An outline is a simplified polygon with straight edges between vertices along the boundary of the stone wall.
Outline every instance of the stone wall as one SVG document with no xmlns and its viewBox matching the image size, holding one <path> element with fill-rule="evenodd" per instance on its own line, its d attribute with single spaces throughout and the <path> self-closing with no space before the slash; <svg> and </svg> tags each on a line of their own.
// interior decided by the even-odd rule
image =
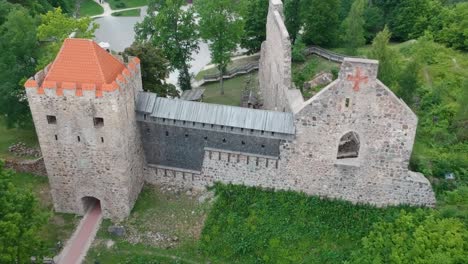
<svg viewBox="0 0 468 264">
<path fill-rule="evenodd" d="M 31 160 L 16 160 L 6 159 L 5 162 L 5 168 L 11 169 L 17 172 L 25 173 L 29 173 L 40 176 L 47 176 L 47 173 L 43 158 L 42 157 L 37 159 Z"/>
<path fill-rule="evenodd" d="M 162 184 L 172 186 L 188 188 L 196 188 L 200 189 L 212 185 L 216 182 L 220 182 L 238 184 L 244 184 L 250 186 L 260 186 L 274 188 L 288 187 L 287 181 L 279 175 L 279 161 L 278 157 L 231 151 L 220 149 L 206 148 L 204 152 L 202 171 L 194 171 L 162 166 L 151 166 L 146 168 L 147 172 L 147 182 L 154 184 Z"/>
<path fill-rule="evenodd" d="M 103 93 L 101 97 L 96 97 L 96 90 L 84 91 L 79 95 L 79 91 L 72 89 L 63 90 L 63 94 L 59 94 L 55 89 L 46 89 L 42 94 L 39 87 L 26 87 L 27 95 L 38 137 L 48 174 L 51 187 L 51 192 L 56 211 L 83 214 L 84 212 L 83 197 L 93 197 L 100 200 L 105 218 L 122 219 L 129 214 L 144 182 L 144 156 L 135 117 L 135 92 L 142 89 L 139 64 L 137 60 L 131 62 L 131 71 L 125 70 L 123 79 L 116 79 L 119 89 Z M 104 122 L 103 126 L 96 126 L 93 121 L 95 117 L 103 118 Z M 49 123 L 47 119 L 48 115 L 56 117 L 56 123 Z M 43 80 L 36 78 L 39 86 Z"/>
<path fill-rule="evenodd" d="M 407 171 L 417 125 L 417 119 L 414 113 L 384 85 L 376 79 L 378 62 L 369 60 L 352 59 L 344 61 L 338 79 L 332 83 L 311 99 L 303 104 L 295 115 L 296 138 L 292 140 L 282 140 L 279 146 L 280 156 L 266 156 L 220 149 L 204 148 L 204 157 L 201 171 L 190 171 L 166 167 L 148 168 L 147 181 L 187 188 L 209 186 L 216 182 L 230 183 L 279 189 L 300 191 L 312 195 L 343 199 L 357 203 L 367 203 L 379 206 L 402 204 L 433 206 L 436 201 L 429 181 L 421 174 Z M 338 150 L 342 136 L 351 131 L 357 135 L 359 142 L 359 157 L 338 159 Z M 363 78 L 357 85 L 353 78 L 357 75 Z"/>
<path fill-rule="evenodd" d="M 424 176 L 413 174 L 408 171 L 408 166 L 414 141 L 417 124 L 417 117 L 408 107 L 377 79 L 378 61 L 354 59 L 345 59 L 341 67 L 339 78 L 308 101 L 303 106 L 295 115 L 297 133 L 296 140 L 284 146 L 280 156 L 285 160 L 288 173 L 299 178 L 302 189 L 306 193 L 340 198 L 356 202 L 363 202 L 380 205 L 405 203 L 419 205 L 433 205 L 435 201 L 430 183 Z M 338 159 L 338 149 L 342 136 L 351 131 L 355 132 L 359 139 L 359 153 L 357 158 Z"/>
<path fill-rule="evenodd" d="M 289 38 L 289 34 L 284 23 L 283 6 L 281 0 L 270 0 L 266 26 L 267 36 L 266 41 L 262 43 L 259 70 L 259 76 L 260 96 L 263 103 L 263 108 L 268 110 L 285 111 L 292 112 L 296 105 L 303 103 L 302 96 L 298 90 L 292 88 L 291 73 L 291 43 Z"/>
<path fill-rule="evenodd" d="M 143 145 L 145 150 L 146 160 L 149 164 L 155 164 L 163 166 L 199 171 L 201 172 L 205 148 L 214 148 L 262 155 L 279 156 L 279 149 L 280 139 L 263 135 L 258 131 L 253 132 L 247 131 L 241 133 L 239 128 L 232 128 L 204 129 L 200 126 L 177 126 L 168 121 L 163 124 L 140 121 L 139 124 L 141 130 Z M 206 125 L 208 128 L 212 125 Z"/>
</svg>

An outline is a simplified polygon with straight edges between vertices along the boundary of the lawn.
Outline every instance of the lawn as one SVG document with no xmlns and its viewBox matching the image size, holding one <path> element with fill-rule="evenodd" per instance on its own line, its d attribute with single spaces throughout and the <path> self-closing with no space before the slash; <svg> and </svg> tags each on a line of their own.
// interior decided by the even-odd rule
<svg viewBox="0 0 468 264">
<path fill-rule="evenodd" d="M 48 178 L 25 173 L 15 173 L 13 180 L 14 185 L 22 189 L 28 189 L 32 191 L 38 200 L 42 210 L 50 212 L 51 216 L 48 223 L 42 228 L 41 235 L 42 238 L 49 249 L 53 249 L 58 241 L 62 241 L 63 243 L 70 237 L 79 221 L 81 217 L 71 214 L 57 213 L 53 211 L 53 207 Z M 51 250 L 51 256 L 53 251 Z"/>
<path fill-rule="evenodd" d="M 133 10 L 129 10 L 117 12 L 112 13 L 112 16 L 125 17 L 139 17 L 140 15 L 141 9 L 131 9 Z"/>
<path fill-rule="evenodd" d="M 173 191 L 164 190 L 154 186 L 146 185 L 140 195 L 129 218 L 122 223 L 126 230 L 126 236 L 119 238 L 108 233 L 107 229 L 111 223 L 107 220 L 103 222 L 92 248 L 88 255 L 85 263 L 121 263 L 153 263 L 142 259 L 150 260 L 156 263 L 195 263 L 202 262 L 206 258 L 197 250 L 197 242 L 200 236 L 208 206 L 208 203 L 198 201 L 198 196 L 188 195 L 184 192 L 179 194 Z M 106 245 L 112 240 L 115 244 L 110 248 Z"/>
<path fill-rule="evenodd" d="M 220 94 L 220 82 L 215 82 L 206 84 L 201 87 L 205 89 L 204 102 L 211 103 L 221 104 L 226 105 L 240 106 L 241 96 L 242 92 L 246 86 L 246 82 L 247 78 L 252 78 L 254 85 L 258 80 L 258 73 L 259 72 L 255 71 L 249 74 L 238 76 L 224 81 L 224 88 L 225 94 L 223 95 Z"/>
<path fill-rule="evenodd" d="M 107 0 L 107 1 L 110 5 L 111 9 L 115 10 L 120 9 L 127 8 L 144 6 L 148 4 L 148 1 L 146 0 Z"/>
<path fill-rule="evenodd" d="M 31 147 L 38 146 L 37 138 L 34 129 L 28 129 L 12 128 L 10 129 L 6 127 L 4 119 L 0 117 L 0 158 L 14 158 L 9 151 L 8 153 L 8 147 L 15 143 L 19 142 L 23 142 L 27 145 Z"/>
<path fill-rule="evenodd" d="M 104 9 L 98 4 L 95 1 L 91 0 L 82 0 L 80 4 L 80 9 L 79 13 L 81 17 L 88 16 L 93 16 L 102 14 L 104 11 Z"/>
<path fill-rule="evenodd" d="M 227 68 L 228 71 L 240 66 L 243 66 L 253 62 L 259 61 L 259 55 L 254 55 L 256 56 L 253 56 L 237 59 L 230 62 Z M 219 76 L 219 70 L 215 67 L 213 67 L 208 69 L 200 71 L 195 77 L 196 80 L 202 80 L 205 75 L 218 74 Z"/>
</svg>

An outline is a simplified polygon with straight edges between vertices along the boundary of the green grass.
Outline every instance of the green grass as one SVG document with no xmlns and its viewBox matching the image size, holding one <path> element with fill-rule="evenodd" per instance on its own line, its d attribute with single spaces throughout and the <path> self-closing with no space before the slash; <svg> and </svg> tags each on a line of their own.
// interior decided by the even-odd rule
<svg viewBox="0 0 468 264">
<path fill-rule="evenodd" d="M 112 13 L 112 16 L 125 17 L 139 17 L 140 15 L 141 9 L 131 9 L 133 10 L 129 10 L 118 12 Z"/>
<path fill-rule="evenodd" d="M 15 143 L 19 142 L 23 142 L 29 146 L 34 147 L 38 145 L 37 137 L 33 129 L 7 128 L 3 119 L 4 118 L 0 118 L 0 158 L 14 158 L 14 156 L 8 151 L 8 147 Z"/>
<path fill-rule="evenodd" d="M 88 16 L 93 16 L 102 14 L 104 11 L 104 9 L 98 4 L 95 1 L 91 0 L 85 0 L 81 2 L 80 7 L 79 13 L 81 17 Z"/>
<path fill-rule="evenodd" d="M 249 57 L 241 58 L 233 61 L 228 65 L 227 69 L 228 71 L 233 69 L 233 68 L 246 65 L 252 62 L 258 61 L 259 60 L 259 56 L 251 56 Z M 219 76 L 219 70 L 215 67 L 213 67 L 208 69 L 200 71 L 195 77 L 196 80 L 202 80 L 205 75 L 218 74 Z"/>
<path fill-rule="evenodd" d="M 284 191 L 267 191 L 256 188 L 226 185 L 218 185 L 216 188 L 217 198 L 206 221 L 201 241 L 201 250 L 207 255 L 212 257 L 215 263 L 277 263 L 341 263 L 347 259 L 352 251 L 360 247 L 361 238 L 367 235 L 374 223 L 384 220 L 391 220 L 395 218 L 403 207 L 376 208 L 368 205 L 354 205 L 350 202 L 321 199 L 317 197 L 309 197 L 300 193 Z M 405 208 L 411 212 L 413 208 Z"/>
<path fill-rule="evenodd" d="M 97 235 L 97 239 L 88 255 L 85 263 L 95 263 L 96 260 L 102 263 L 150 263 L 147 261 L 137 262 L 135 256 L 145 257 L 157 263 L 197 263 L 202 262 L 206 259 L 198 250 L 197 241 L 201 233 L 207 209 L 208 204 L 200 204 L 196 198 L 191 198 L 184 194 L 177 195 L 172 193 L 164 192 L 153 186 L 145 186 L 138 199 L 129 218 L 122 223 L 126 230 L 127 234 L 133 237 L 137 236 L 141 238 L 138 243 L 130 243 L 128 237 L 121 238 L 113 236 L 106 231 L 111 222 L 109 221 L 104 221 Z M 168 242 L 155 242 L 145 236 L 148 232 L 155 233 L 160 233 L 172 237 L 178 237 L 177 245 L 172 245 Z M 116 243 L 111 248 L 107 248 L 106 243 L 108 240 L 112 240 Z"/>
<path fill-rule="evenodd" d="M 403 207 L 376 208 L 368 205 L 354 205 L 350 202 L 329 200 L 311 197 L 296 192 L 263 190 L 258 188 L 218 184 L 215 188 L 217 197 L 211 207 L 207 204 L 200 204 L 184 195 L 165 194 L 154 187 L 146 186 L 140 196 L 128 220 L 121 223 L 126 229 L 127 236 L 122 238 L 114 237 L 106 231 L 111 224 L 108 220 L 103 222 L 93 246 L 84 263 L 148 263 L 234 263 L 341 263 L 349 258 L 351 252 L 359 248 L 362 237 L 366 236 L 374 223 L 381 221 L 391 221 L 397 217 L 402 208 L 412 212 L 415 208 Z M 140 235 L 150 232 L 160 232 L 166 234 L 179 235 L 180 242 L 177 246 L 153 245 L 146 241 L 131 244 L 129 238 L 136 229 Z M 206 213 L 208 213 L 201 237 L 199 233 Z M 109 249 L 106 245 L 110 239 L 116 243 Z"/>
<path fill-rule="evenodd" d="M 40 204 L 41 210 L 50 212 L 51 216 L 47 224 L 41 229 L 41 236 L 47 247 L 51 249 L 55 247 L 56 243 L 59 241 L 65 242 L 70 237 L 79 221 L 80 217 L 76 216 L 72 214 L 56 213 L 53 211 L 53 207 L 48 178 L 25 173 L 16 173 L 13 178 L 13 184 L 19 188 L 31 190 L 38 200 Z"/>
<path fill-rule="evenodd" d="M 115 10 L 120 9 L 127 8 L 144 6 L 148 4 L 148 1 L 146 0 L 107 0 L 107 1 L 110 5 L 111 9 Z"/>
<path fill-rule="evenodd" d="M 254 81 L 258 78 L 258 73 L 259 72 L 255 71 L 247 75 L 238 76 L 228 80 L 224 80 L 224 88 L 225 94 L 223 95 L 220 94 L 220 82 L 215 82 L 203 85 L 202 88 L 206 89 L 204 95 L 204 102 L 220 104 L 227 105 L 239 106 L 240 104 L 242 91 L 243 91 L 246 85 L 246 78 L 250 78 L 250 75 Z"/>
</svg>

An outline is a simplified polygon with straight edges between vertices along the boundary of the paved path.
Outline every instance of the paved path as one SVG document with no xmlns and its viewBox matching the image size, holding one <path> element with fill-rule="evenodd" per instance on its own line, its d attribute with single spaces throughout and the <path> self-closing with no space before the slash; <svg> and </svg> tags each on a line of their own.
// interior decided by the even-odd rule
<svg viewBox="0 0 468 264">
<path fill-rule="evenodd" d="M 95 204 L 95 205 L 91 207 L 81 221 L 71 238 L 67 243 L 61 254 L 58 256 L 57 263 L 60 264 L 79 264 L 83 261 L 90 246 L 94 239 L 101 222 L 102 218 L 101 208 L 99 204 Z"/>
<path fill-rule="evenodd" d="M 110 16 L 114 13 L 124 11 L 138 9 L 140 9 L 145 6 L 120 9 L 113 10 L 107 2 L 100 3 L 99 0 L 94 0 L 95 2 L 103 7 L 104 11 L 102 14 L 93 16 L 90 18 L 96 18 Z"/>
</svg>

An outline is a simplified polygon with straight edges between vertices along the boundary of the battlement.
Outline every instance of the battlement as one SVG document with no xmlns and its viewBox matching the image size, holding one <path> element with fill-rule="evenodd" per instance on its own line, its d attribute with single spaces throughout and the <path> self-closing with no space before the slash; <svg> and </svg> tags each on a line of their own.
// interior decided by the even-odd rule
<svg viewBox="0 0 468 264">
<path fill-rule="evenodd" d="M 33 77 L 27 80 L 24 86 L 27 90 L 28 93 L 34 93 L 49 96 L 73 96 L 82 97 L 80 96 L 89 97 L 102 97 L 104 93 L 112 93 L 119 90 L 129 82 L 131 78 L 140 71 L 140 60 L 135 57 L 128 63 L 127 68 L 123 69 L 111 83 L 105 83 L 97 86 L 95 83 L 86 83 L 66 82 L 46 81 Z M 37 73 L 36 76 L 40 76 L 45 70 L 45 69 Z"/>
</svg>

